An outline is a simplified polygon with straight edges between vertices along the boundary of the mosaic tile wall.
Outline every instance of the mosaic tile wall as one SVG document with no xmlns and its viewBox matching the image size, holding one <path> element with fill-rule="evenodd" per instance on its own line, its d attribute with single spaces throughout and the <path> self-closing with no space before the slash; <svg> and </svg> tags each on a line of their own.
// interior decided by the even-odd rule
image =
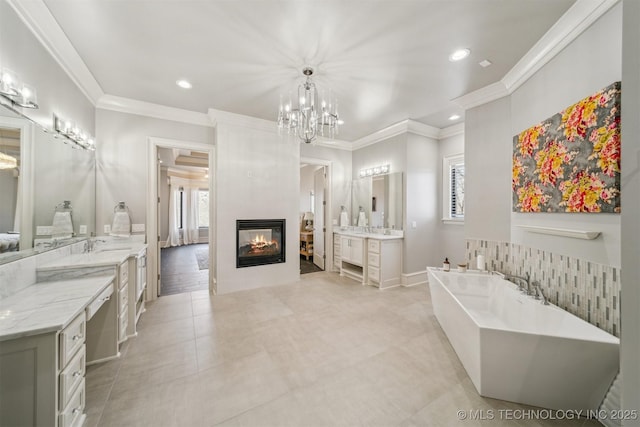
<svg viewBox="0 0 640 427">
<path fill-rule="evenodd" d="M 598 327 L 618 337 L 620 336 L 620 269 L 613 267 L 563 255 L 559 255 L 546 251 L 512 243 L 466 239 L 466 256 L 470 267 L 475 268 L 478 255 L 484 255 L 486 270 L 521 276 L 529 273 L 532 281 L 541 283 L 544 295 L 554 304 Z"/>
</svg>

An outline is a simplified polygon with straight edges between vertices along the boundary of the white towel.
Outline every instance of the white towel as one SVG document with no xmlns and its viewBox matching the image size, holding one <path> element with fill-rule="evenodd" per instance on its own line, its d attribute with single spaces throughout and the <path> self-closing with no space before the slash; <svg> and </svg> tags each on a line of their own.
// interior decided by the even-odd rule
<svg viewBox="0 0 640 427">
<path fill-rule="evenodd" d="M 126 237 L 130 236 L 131 225 L 130 221 L 130 217 L 126 211 L 120 211 L 114 213 L 113 223 L 111 229 L 110 235 L 113 236 Z"/>
<path fill-rule="evenodd" d="M 67 212 L 55 212 L 54 214 L 52 228 L 52 237 L 58 239 L 68 238 L 72 237 L 73 233 L 73 227 L 72 223 L 71 212 L 65 211 Z"/>
</svg>

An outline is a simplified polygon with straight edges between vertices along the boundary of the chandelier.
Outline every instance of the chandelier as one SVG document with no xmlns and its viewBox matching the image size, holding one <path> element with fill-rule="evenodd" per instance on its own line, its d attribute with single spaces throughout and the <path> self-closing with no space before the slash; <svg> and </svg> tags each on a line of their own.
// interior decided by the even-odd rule
<svg viewBox="0 0 640 427">
<path fill-rule="evenodd" d="M 287 133 L 295 132 L 300 139 L 306 143 L 310 143 L 315 140 L 318 135 L 333 138 L 338 134 L 338 128 L 343 122 L 339 119 L 337 101 L 325 96 L 324 90 L 319 100 L 318 92 L 315 85 L 311 80 L 313 73 L 313 68 L 304 66 L 302 73 L 306 77 L 306 81 L 298 86 L 297 106 L 293 104 L 290 95 L 288 103 L 283 103 L 282 95 L 280 99 L 279 112 L 277 121 L 279 130 L 287 129 Z"/>
</svg>

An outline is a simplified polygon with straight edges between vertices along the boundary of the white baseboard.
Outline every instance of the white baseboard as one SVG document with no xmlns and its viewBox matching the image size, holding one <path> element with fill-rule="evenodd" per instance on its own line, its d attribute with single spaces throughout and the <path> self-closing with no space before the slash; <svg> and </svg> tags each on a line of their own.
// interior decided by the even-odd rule
<svg viewBox="0 0 640 427">
<path fill-rule="evenodd" d="M 428 284 L 428 278 L 426 270 L 412 273 L 402 273 L 402 286 L 406 287 L 424 284 Z"/>
</svg>

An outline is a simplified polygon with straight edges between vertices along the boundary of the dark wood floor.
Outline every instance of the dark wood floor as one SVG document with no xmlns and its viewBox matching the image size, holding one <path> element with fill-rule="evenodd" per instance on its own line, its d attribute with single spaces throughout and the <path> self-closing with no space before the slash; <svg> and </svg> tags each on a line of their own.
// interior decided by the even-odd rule
<svg viewBox="0 0 640 427">
<path fill-rule="evenodd" d="M 160 295 L 162 296 L 208 289 L 208 285 L 209 269 L 200 270 L 197 257 L 197 252 L 209 249 L 207 244 L 195 244 L 161 249 L 161 284 Z"/>
</svg>

